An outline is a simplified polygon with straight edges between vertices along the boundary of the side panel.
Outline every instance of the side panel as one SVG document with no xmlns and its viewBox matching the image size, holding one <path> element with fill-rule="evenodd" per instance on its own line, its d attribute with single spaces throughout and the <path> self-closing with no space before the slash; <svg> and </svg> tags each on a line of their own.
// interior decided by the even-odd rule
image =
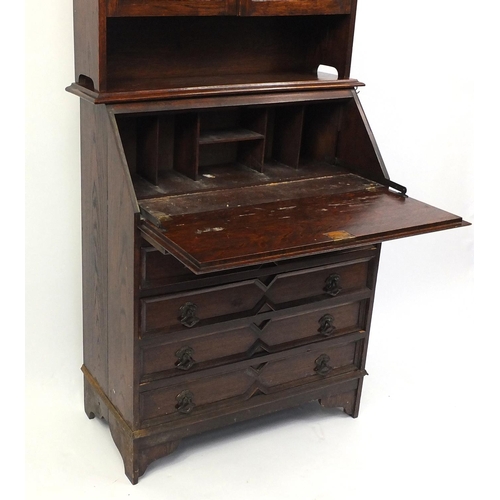
<svg viewBox="0 0 500 500">
<path fill-rule="evenodd" d="M 337 159 L 341 165 L 345 166 L 356 173 L 366 178 L 382 183 L 389 177 L 373 134 L 356 93 L 352 91 L 353 99 L 348 101 L 343 111 L 342 123 L 338 138 L 337 147 Z"/>
<path fill-rule="evenodd" d="M 136 382 L 135 377 L 136 372 L 134 351 L 137 337 L 136 291 L 138 287 L 136 280 L 136 271 L 139 271 L 139 250 L 136 246 L 136 233 L 138 209 L 116 122 L 111 114 L 106 113 L 105 131 L 109 140 L 107 161 L 108 179 L 108 348 L 109 398 L 128 423 L 133 426 L 134 422 L 134 402 Z"/>
<path fill-rule="evenodd" d="M 74 10 L 74 33 L 75 55 L 75 81 L 83 86 L 92 90 L 105 90 L 106 61 L 106 35 L 105 24 L 106 22 L 104 0 L 73 0 Z"/>
<path fill-rule="evenodd" d="M 107 156 L 107 137 L 101 133 L 99 124 L 105 114 L 104 107 L 96 107 L 81 99 L 81 121 L 82 201 L 83 309 L 84 364 L 105 392 L 107 392 L 108 384 L 107 362 L 108 354 L 107 336 L 108 332 L 107 298 L 108 270 L 108 236 L 107 201 L 108 179 L 106 164 L 104 160 Z"/>
</svg>

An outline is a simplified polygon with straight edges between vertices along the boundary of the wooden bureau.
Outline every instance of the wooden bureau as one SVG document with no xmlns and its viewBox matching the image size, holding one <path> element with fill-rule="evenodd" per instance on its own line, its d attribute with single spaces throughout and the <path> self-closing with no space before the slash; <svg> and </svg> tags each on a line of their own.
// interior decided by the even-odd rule
<svg viewBox="0 0 500 500">
<path fill-rule="evenodd" d="M 181 0 L 75 0 L 75 82 L 67 89 L 81 98 L 84 362 L 85 410 L 89 417 L 105 417 L 124 461 L 126 474 L 134 485 L 152 461 L 173 451 L 184 437 L 314 400 L 327 407 L 339 407 L 355 418 L 359 411 L 381 243 L 387 240 L 466 225 L 462 218 L 407 197 L 405 188 L 390 179 L 355 90 L 363 84 L 349 76 L 357 0 Z M 324 80 L 315 75 L 319 63 L 337 68 L 339 79 Z"/>
</svg>

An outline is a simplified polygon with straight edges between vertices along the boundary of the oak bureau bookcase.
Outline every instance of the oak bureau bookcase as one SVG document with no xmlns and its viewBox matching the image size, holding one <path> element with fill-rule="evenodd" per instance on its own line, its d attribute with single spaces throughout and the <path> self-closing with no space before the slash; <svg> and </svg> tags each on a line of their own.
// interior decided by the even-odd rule
<svg viewBox="0 0 500 500">
<path fill-rule="evenodd" d="M 461 218 L 407 197 L 405 188 L 390 180 L 355 89 L 363 84 L 349 76 L 357 0 L 74 0 L 75 42 L 75 82 L 67 89 L 81 98 L 81 120 L 85 411 L 89 417 L 105 417 L 124 461 L 126 476 L 135 484 L 152 461 L 173 451 L 184 437 L 317 399 L 325 407 L 341 407 L 352 417 L 358 416 L 381 241 L 465 225 Z M 315 71 L 321 63 L 338 69 L 338 80 L 318 78 Z"/>
</svg>

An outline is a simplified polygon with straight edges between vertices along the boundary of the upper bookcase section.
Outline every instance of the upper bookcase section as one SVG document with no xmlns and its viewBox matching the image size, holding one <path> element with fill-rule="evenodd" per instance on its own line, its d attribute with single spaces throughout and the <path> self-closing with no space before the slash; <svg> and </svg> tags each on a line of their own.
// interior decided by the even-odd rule
<svg viewBox="0 0 500 500">
<path fill-rule="evenodd" d="M 198 95 L 222 95 L 282 91 L 351 88 L 361 84 L 349 78 L 356 6 L 355 0 L 74 0 L 75 46 L 75 82 L 67 90 L 98 103 L 123 102 Z M 316 71 L 320 64 L 336 67 L 339 80 L 318 79 Z"/>
</svg>

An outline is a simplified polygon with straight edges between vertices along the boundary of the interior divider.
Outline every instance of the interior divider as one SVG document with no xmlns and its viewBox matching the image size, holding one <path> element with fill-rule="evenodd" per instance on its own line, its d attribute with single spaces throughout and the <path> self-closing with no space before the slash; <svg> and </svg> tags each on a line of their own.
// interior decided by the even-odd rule
<svg viewBox="0 0 500 500">
<path fill-rule="evenodd" d="M 210 167 L 221 166 L 231 169 L 231 165 L 242 165 L 262 173 L 278 164 L 294 169 L 319 162 L 334 163 L 337 151 L 338 134 L 341 126 L 343 102 L 329 102 L 272 106 L 240 106 L 214 111 L 183 111 L 172 114 L 167 113 L 138 118 L 136 124 L 136 142 L 135 161 L 137 174 L 156 186 L 160 178 L 166 178 L 163 174 L 172 169 L 195 181 L 202 175 L 210 178 Z M 123 130 L 133 136 L 133 127 L 122 126 Z"/>
<path fill-rule="evenodd" d="M 158 184 L 159 141 L 159 116 L 148 117 L 140 118 L 138 122 L 137 133 L 137 173 L 154 185 Z"/>
<path fill-rule="evenodd" d="M 175 121 L 174 158 L 174 168 L 179 172 L 194 180 L 198 180 L 199 170 L 199 148 L 200 126 L 200 118 L 199 113 L 194 112 L 192 113 L 182 113 L 176 116 Z"/>
<path fill-rule="evenodd" d="M 276 108 L 274 123 L 273 146 L 272 150 L 274 159 L 290 167 L 297 169 L 299 164 L 304 115 L 304 105 L 286 106 Z"/>
</svg>

